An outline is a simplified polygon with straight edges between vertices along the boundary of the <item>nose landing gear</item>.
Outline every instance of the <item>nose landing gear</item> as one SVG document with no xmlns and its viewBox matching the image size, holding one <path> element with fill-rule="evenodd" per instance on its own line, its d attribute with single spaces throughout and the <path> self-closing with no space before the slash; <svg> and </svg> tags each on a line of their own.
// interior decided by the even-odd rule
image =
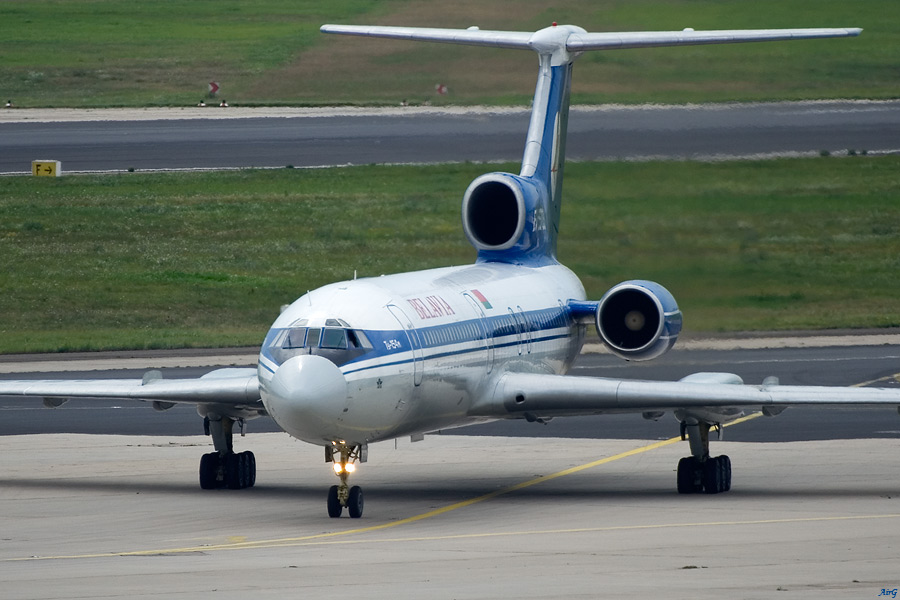
<svg viewBox="0 0 900 600">
<path fill-rule="evenodd" d="M 364 504 L 362 489 L 358 486 L 350 487 L 348 483 L 349 475 L 355 471 L 357 462 L 366 462 L 366 447 L 362 445 L 351 445 L 341 442 L 336 442 L 326 448 L 326 462 L 332 462 L 335 474 L 340 478 L 341 484 L 330 486 L 327 498 L 327 507 L 329 518 L 339 518 L 346 506 L 350 518 L 361 518 Z"/>
</svg>

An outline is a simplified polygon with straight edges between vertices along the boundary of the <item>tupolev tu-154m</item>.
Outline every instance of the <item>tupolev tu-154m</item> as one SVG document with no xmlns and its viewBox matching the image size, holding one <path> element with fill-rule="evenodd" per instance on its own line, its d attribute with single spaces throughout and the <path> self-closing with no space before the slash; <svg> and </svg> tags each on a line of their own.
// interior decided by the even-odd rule
<svg viewBox="0 0 900 600">
<path fill-rule="evenodd" d="M 736 374 L 699 372 L 674 383 L 566 376 L 582 347 L 587 328 L 593 323 L 608 349 L 625 360 L 652 360 L 672 348 L 682 327 L 682 315 L 672 295 L 659 283 L 637 280 L 617 284 L 598 300 L 589 300 L 577 275 L 556 260 L 572 65 L 583 52 L 647 47 L 793 40 L 858 36 L 860 28 L 590 33 L 574 25 L 554 25 L 534 32 L 324 25 L 325 33 L 532 50 L 538 54 L 538 76 L 520 173 L 493 172 L 475 178 L 462 197 L 462 223 L 465 236 L 478 252 L 475 264 L 334 283 L 304 294 L 280 314 L 262 343 L 257 368 L 217 369 L 197 379 L 164 380 L 151 371 L 141 380 L 0 381 L 0 394 L 33 396 L 52 407 L 79 396 L 149 400 L 160 410 L 182 403 L 195 404 L 216 450 L 201 457 L 199 475 L 201 488 L 247 488 L 256 482 L 256 463 L 252 452 L 234 452 L 233 424 L 267 415 L 292 437 L 320 446 L 341 482 L 327 490 L 327 510 L 330 517 L 363 515 L 362 489 L 349 484 L 350 474 L 366 459 L 370 443 L 498 419 L 524 419 L 541 422 L 556 417 L 612 413 L 675 414 L 691 454 L 678 462 L 677 492 L 718 494 L 730 490 L 732 471 L 728 456 L 710 456 L 710 431 L 755 410 L 774 416 L 790 405 L 900 406 L 900 391 L 874 388 L 783 386 L 768 380 L 761 385 L 746 385 Z"/>
</svg>

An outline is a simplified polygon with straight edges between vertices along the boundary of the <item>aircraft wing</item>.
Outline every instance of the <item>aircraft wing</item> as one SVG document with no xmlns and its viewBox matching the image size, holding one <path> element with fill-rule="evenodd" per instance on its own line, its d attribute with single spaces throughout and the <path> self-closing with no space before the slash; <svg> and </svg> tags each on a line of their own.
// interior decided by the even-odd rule
<svg viewBox="0 0 900 600">
<path fill-rule="evenodd" d="M 722 373 L 698 373 L 675 382 L 645 381 L 554 375 L 507 373 L 499 377 L 492 392 L 473 406 L 472 415 L 499 418 L 543 418 L 608 413 L 686 411 L 692 413 L 737 414 L 742 410 L 761 410 L 774 415 L 786 406 L 809 405 L 900 406 L 900 390 L 880 388 L 761 385 L 745 385 L 737 375 Z"/>
<path fill-rule="evenodd" d="M 130 399 L 168 403 L 211 404 L 239 407 L 254 407 L 260 403 L 260 396 L 256 368 L 227 368 L 213 371 L 199 378 L 189 379 L 162 379 L 158 371 L 150 371 L 141 379 L 31 380 L 0 381 L 0 395 L 13 396 L 42 397 L 49 406 L 58 406 L 69 398 L 103 398 Z"/>
</svg>

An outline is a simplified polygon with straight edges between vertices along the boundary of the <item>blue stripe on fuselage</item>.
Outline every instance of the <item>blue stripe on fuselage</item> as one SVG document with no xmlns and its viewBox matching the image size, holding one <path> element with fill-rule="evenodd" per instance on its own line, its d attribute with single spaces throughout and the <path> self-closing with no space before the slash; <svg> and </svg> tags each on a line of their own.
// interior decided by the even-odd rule
<svg viewBox="0 0 900 600">
<path fill-rule="evenodd" d="M 415 330 L 419 344 L 415 349 L 423 352 L 423 359 L 432 359 L 483 351 L 489 346 L 496 348 L 504 348 L 568 338 L 571 334 L 574 323 L 565 307 L 558 307 L 491 316 L 419 328 Z M 399 360 L 373 363 L 394 356 L 412 353 L 407 330 L 362 330 L 373 345 L 372 350 L 340 366 L 345 375 L 371 369 L 410 363 L 417 359 L 411 356 Z M 269 371 L 275 372 L 267 363 L 278 366 L 278 364 L 265 344 L 262 349 L 260 365 Z"/>
</svg>

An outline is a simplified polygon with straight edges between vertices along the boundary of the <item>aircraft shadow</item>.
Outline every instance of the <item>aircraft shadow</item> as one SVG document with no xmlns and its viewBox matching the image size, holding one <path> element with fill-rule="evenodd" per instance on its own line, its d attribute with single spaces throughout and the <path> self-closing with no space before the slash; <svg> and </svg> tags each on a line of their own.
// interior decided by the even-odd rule
<svg viewBox="0 0 900 600">
<path fill-rule="evenodd" d="M 619 501 L 625 499 L 665 499 L 682 498 L 690 502 L 750 499 L 762 501 L 781 498 L 804 499 L 852 498 L 875 497 L 900 500 L 900 484 L 888 482 L 873 482 L 869 485 L 855 488 L 827 485 L 814 489 L 786 486 L 758 488 L 735 486 L 727 494 L 711 495 L 706 494 L 680 495 L 676 492 L 674 478 L 670 486 L 662 487 L 652 484 L 645 488 L 630 486 L 624 489 L 611 482 L 606 486 L 603 481 L 577 487 L 562 485 L 544 485 L 540 483 L 524 489 L 500 493 L 489 501 L 534 499 L 549 500 Z M 123 480 L 24 479 L 0 479 L 0 489 L 4 492 L 31 490 L 136 494 L 141 493 L 169 494 L 175 496 L 206 497 L 222 498 L 227 496 L 284 499 L 294 501 L 301 499 L 322 500 L 328 487 L 320 484 L 269 484 L 259 480 L 254 488 L 242 490 L 202 490 L 195 483 L 172 483 Z M 457 482 L 435 482 L 426 480 L 418 484 L 363 483 L 367 501 L 400 502 L 414 500 L 444 505 L 467 501 L 497 492 L 503 488 Z"/>
</svg>

